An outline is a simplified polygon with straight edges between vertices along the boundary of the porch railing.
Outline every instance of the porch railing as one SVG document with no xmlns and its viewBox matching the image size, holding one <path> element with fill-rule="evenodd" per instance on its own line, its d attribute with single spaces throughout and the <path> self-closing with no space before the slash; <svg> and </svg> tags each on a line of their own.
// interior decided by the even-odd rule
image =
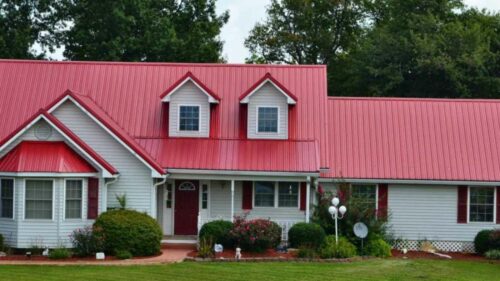
<svg viewBox="0 0 500 281">
<path fill-rule="evenodd" d="M 288 239 L 288 232 L 291 227 L 295 224 L 301 222 L 303 222 L 303 220 L 272 220 L 275 222 L 281 227 L 282 231 L 281 235 L 282 239 L 282 241 L 287 241 Z M 213 217 L 208 218 L 204 218 L 199 215 L 198 216 L 198 232 L 199 232 L 202 226 L 206 223 L 217 220 L 224 220 L 231 221 L 231 219 L 229 218 L 221 217 L 217 217 L 213 218 Z"/>
</svg>

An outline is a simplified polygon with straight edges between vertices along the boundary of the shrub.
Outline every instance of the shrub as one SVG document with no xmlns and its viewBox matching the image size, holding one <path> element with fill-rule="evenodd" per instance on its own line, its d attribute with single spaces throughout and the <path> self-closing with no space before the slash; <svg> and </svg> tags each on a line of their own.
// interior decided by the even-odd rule
<svg viewBox="0 0 500 281">
<path fill-rule="evenodd" d="M 3 251 L 5 247 L 4 242 L 4 238 L 2 234 L 0 234 L 0 251 Z"/>
<path fill-rule="evenodd" d="M 65 259 L 70 257 L 71 255 L 70 251 L 67 249 L 63 247 L 61 247 L 49 251 L 49 256 L 47 256 L 51 259 Z"/>
<path fill-rule="evenodd" d="M 369 241 L 367 247 L 366 252 L 371 256 L 379 257 L 383 258 L 392 256 L 391 251 L 391 246 L 386 242 L 382 239 L 378 238 L 380 239 L 376 239 Z"/>
<path fill-rule="evenodd" d="M 309 259 L 313 259 L 317 257 L 318 255 L 316 251 L 316 248 L 305 246 L 301 246 L 298 251 L 297 253 L 297 257 L 300 258 Z"/>
<path fill-rule="evenodd" d="M 490 250 L 486 252 L 485 255 L 486 258 L 494 260 L 500 260 L 500 250 Z"/>
<path fill-rule="evenodd" d="M 154 255 L 160 252 L 160 248 L 162 236 L 162 232 L 157 222 L 147 214 L 131 210 L 111 210 L 101 214 L 94 224 L 94 229 L 98 229 L 101 231 L 93 233 L 100 239 L 103 239 L 104 244 L 104 249 L 106 253 L 112 255 L 116 254 L 118 250 L 127 250 L 134 256 L 147 256 Z"/>
<path fill-rule="evenodd" d="M 494 229 L 490 234 L 489 240 L 489 244 L 490 250 L 500 250 L 500 229 Z"/>
<path fill-rule="evenodd" d="M 117 250 L 116 253 L 115 257 L 122 260 L 126 259 L 130 259 L 134 256 L 127 250 Z"/>
<path fill-rule="evenodd" d="M 338 244 L 336 243 L 335 236 L 331 235 L 326 237 L 324 242 L 320 250 L 320 258 L 347 258 L 352 257 L 356 255 L 356 248 L 347 238 L 343 237 L 339 237 Z"/>
<path fill-rule="evenodd" d="M 103 251 L 103 236 L 98 234 L 101 230 L 99 229 L 94 229 L 90 226 L 87 227 L 79 229 L 74 230 L 70 236 L 70 239 L 73 246 L 73 253 L 77 256 L 82 257 L 93 256 L 97 252 Z"/>
<path fill-rule="evenodd" d="M 288 233 L 288 239 L 290 246 L 295 248 L 299 248 L 306 245 L 316 249 L 320 247 L 324 240 L 326 235 L 324 230 L 322 229 L 320 225 L 312 223 L 297 223 L 291 227 Z"/>
<path fill-rule="evenodd" d="M 200 231 L 199 235 L 200 241 L 204 239 L 210 239 L 213 243 L 222 244 L 225 248 L 229 248 L 233 247 L 234 243 L 230 233 L 233 228 L 233 223 L 229 221 L 218 220 L 216 221 L 209 222 L 203 225 Z"/>
<path fill-rule="evenodd" d="M 474 240 L 474 244 L 476 252 L 480 254 L 483 254 L 490 249 L 490 235 L 494 232 L 491 230 L 480 230 L 482 231 L 478 232 Z"/>
<path fill-rule="evenodd" d="M 205 258 L 209 258 L 214 256 L 214 252 L 213 247 L 214 243 L 211 237 L 205 237 L 200 240 L 200 243 L 198 251 L 198 257 Z"/>
<path fill-rule="evenodd" d="M 262 219 L 246 220 L 245 216 L 235 218 L 234 226 L 230 233 L 232 237 L 239 247 L 243 250 L 258 252 L 261 252 L 268 249 L 277 247 L 281 241 L 281 227 L 277 224 L 269 220 Z"/>
</svg>

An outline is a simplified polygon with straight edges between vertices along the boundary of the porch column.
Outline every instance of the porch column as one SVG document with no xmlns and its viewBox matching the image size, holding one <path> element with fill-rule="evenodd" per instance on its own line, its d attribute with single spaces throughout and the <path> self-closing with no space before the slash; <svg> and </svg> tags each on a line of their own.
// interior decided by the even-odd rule
<svg viewBox="0 0 500 281">
<path fill-rule="evenodd" d="M 306 223 L 309 223 L 310 219 L 310 185 L 311 179 L 308 175 L 306 183 L 306 208 L 305 213 L 306 219 Z"/>
<path fill-rule="evenodd" d="M 233 180 L 231 180 L 231 221 L 234 221 L 234 195 L 235 185 L 235 181 Z"/>
</svg>

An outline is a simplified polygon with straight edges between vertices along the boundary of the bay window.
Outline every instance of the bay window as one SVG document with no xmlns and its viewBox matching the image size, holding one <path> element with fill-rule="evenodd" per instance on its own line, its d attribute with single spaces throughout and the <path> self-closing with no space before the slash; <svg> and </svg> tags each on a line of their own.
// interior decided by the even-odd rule
<svg viewBox="0 0 500 281">
<path fill-rule="evenodd" d="M 66 180 L 65 201 L 65 219 L 82 219 L 82 206 L 83 180 Z"/>
<path fill-rule="evenodd" d="M 53 180 L 25 180 L 25 219 L 53 219 Z"/>
<path fill-rule="evenodd" d="M 12 179 L 1 179 L 0 182 L 0 217 L 3 218 L 13 218 L 13 214 L 14 194 L 14 180 Z"/>
</svg>

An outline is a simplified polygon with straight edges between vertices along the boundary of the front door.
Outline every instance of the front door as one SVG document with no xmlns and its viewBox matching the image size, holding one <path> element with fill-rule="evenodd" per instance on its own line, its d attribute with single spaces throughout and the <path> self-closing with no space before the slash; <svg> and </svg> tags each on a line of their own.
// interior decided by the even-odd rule
<svg viewBox="0 0 500 281">
<path fill-rule="evenodd" d="M 199 181 L 191 180 L 175 180 L 175 203 L 174 226 L 174 234 L 179 235 L 197 235 L 197 223 L 199 208 Z"/>
</svg>

